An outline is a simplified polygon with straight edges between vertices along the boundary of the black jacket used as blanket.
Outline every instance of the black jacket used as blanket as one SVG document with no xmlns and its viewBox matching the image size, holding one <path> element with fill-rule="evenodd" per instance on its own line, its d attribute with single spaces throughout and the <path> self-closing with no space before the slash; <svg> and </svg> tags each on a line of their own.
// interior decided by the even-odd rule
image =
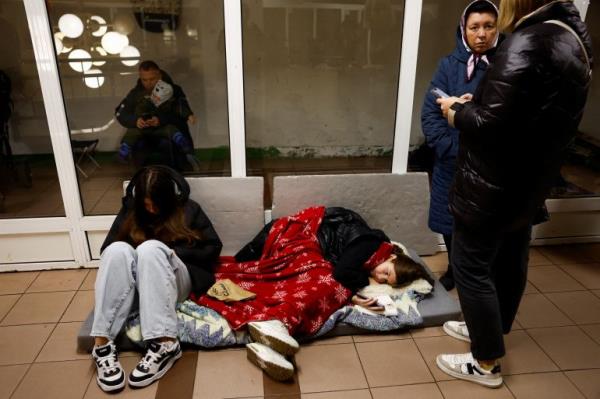
<svg viewBox="0 0 600 399">
<path fill-rule="evenodd" d="M 356 291 L 369 284 L 369 272 L 363 268 L 364 264 L 379 247 L 384 242 L 390 242 L 389 238 L 380 230 L 370 228 L 360 215 L 353 211 L 340 207 L 330 207 L 325 209 L 325 214 L 318 232 L 318 238 L 325 259 L 332 263 L 334 267 L 334 278 L 348 289 Z M 240 262 L 260 259 L 264 245 L 275 219 L 262 229 L 253 240 L 244 246 L 235 256 L 236 261 Z"/>
</svg>

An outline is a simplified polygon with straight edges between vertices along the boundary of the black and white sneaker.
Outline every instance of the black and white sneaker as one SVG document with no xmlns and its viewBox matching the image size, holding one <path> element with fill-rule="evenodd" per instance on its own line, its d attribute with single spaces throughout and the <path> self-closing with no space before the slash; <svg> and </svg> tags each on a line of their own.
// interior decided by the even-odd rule
<svg viewBox="0 0 600 399">
<path fill-rule="evenodd" d="M 158 342 L 152 341 L 149 345 L 148 349 L 145 355 L 139 362 L 133 371 L 130 373 L 128 381 L 130 386 L 136 388 L 144 387 L 161 378 L 182 355 L 182 352 L 178 341 L 170 342 Z"/>
<path fill-rule="evenodd" d="M 461 354 L 442 354 L 437 356 L 436 361 L 439 368 L 450 376 L 461 379 L 474 382 L 489 387 L 496 388 L 501 386 L 503 382 L 500 365 L 495 365 L 493 369 L 488 371 L 481 367 L 477 360 L 473 358 L 472 353 L 465 353 Z"/>
<path fill-rule="evenodd" d="M 97 370 L 97 383 L 102 390 L 106 392 L 114 392 L 122 390 L 125 385 L 125 373 L 118 359 L 116 347 L 112 340 L 108 342 L 108 343 L 102 346 L 94 346 L 92 353 L 92 356 L 95 362 Z"/>
</svg>

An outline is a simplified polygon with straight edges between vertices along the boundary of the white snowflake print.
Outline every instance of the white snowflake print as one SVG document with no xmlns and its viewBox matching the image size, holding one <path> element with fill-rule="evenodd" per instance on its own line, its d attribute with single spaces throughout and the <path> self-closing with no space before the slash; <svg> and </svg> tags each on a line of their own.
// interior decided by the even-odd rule
<svg viewBox="0 0 600 399">
<path fill-rule="evenodd" d="M 335 281 L 332 275 L 322 275 L 320 276 L 319 277 L 319 283 L 322 284 L 330 285 L 334 283 L 335 283 Z"/>
<path fill-rule="evenodd" d="M 284 291 L 280 290 L 278 291 L 276 291 L 272 296 L 272 298 L 280 300 L 283 300 L 287 295 L 288 294 Z"/>
<path fill-rule="evenodd" d="M 301 263 L 301 266 L 298 270 L 298 272 L 304 272 L 312 269 L 315 265 L 314 263 L 309 261 L 308 263 L 304 262 L 305 263 Z"/>
<path fill-rule="evenodd" d="M 327 299 L 328 298 L 323 298 L 319 300 L 319 308 L 322 310 L 320 311 L 326 312 L 330 307 L 329 303 Z"/>
<path fill-rule="evenodd" d="M 255 265 L 256 266 L 251 266 L 246 268 L 245 271 L 248 273 L 258 273 L 260 269 L 259 268 L 259 267 Z"/>
<path fill-rule="evenodd" d="M 343 286 L 339 285 L 336 289 L 334 295 L 335 298 L 339 304 L 341 304 L 346 301 L 347 296 L 346 294 L 346 290 Z"/>
<path fill-rule="evenodd" d="M 293 294 L 293 297 L 300 299 L 304 298 L 308 295 L 304 289 Z"/>
<path fill-rule="evenodd" d="M 275 284 L 275 289 L 279 290 L 283 289 L 286 285 L 286 282 L 284 281 L 280 281 Z"/>
<path fill-rule="evenodd" d="M 312 321 L 311 324 L 311 329 L 313 332 L 319 329 L 323 323 L 322 319 L 323 318 L 319 316 L 317 319 Z"/>
<path fill-rule="evenodd" d="M 302 302 L 296 302 L 295 305 L 296 303 L 296 308 L 299 310 L 304 310 L 306 307 L 306 303 Z"/>
<path fill-rule="evenodd" d="M 311 279 L 311 278 L 307 272 L 303 273 L 298 276 L 298 283 L 305 283 L 310 281 Z"/>
<path fill-rule="evenodd" d="M 252 313 L 255 309 L 254 307 L 248 304 L 247 304 L 243 307 L 243 311 L 246 313 Z"/>
<path fill-rule="evenodd" d="M 242 288 L 247 290 L 251 290 L 255 285 L 255 283 L 253 282 L 247 281 L 243 281 L 237 284 Z"/>
</svg>

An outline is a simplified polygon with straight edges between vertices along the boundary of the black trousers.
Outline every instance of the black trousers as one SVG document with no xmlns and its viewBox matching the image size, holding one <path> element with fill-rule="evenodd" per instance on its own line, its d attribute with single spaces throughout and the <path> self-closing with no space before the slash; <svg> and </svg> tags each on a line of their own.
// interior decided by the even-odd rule
<svg viewBox="0 0 600 399">
<path fill-rule="evenodd" d="M 448 261 L 449 261 L 448 267 L 448 271 L 452 274 L 451 266 L 452 246 L 452 234 L 447 234 L 449 235 L 443 235 L 443 240 L 447 250 Z"/>
<path fill-rule="evenodd" d="M 479 360 L 490 360 L 502 357 L 505 353 L 503 334 L 509 333 L 526 285 L 531 225 L 512 232 L 475 231 L 455 220 L 452 241 L 451 263 L 454 271 L 454 278 L 463 314 L 468 328 L 471 341 L 471 350 L 474 357 Z"/>
</svg>

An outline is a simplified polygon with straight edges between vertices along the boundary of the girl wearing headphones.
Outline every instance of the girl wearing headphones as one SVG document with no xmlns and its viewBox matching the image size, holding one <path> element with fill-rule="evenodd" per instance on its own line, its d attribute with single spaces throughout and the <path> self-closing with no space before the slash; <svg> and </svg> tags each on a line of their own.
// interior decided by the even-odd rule
<svg viewBox="0 0 600 399">
<path fill-rule="evenodd" d="M 138 171 L 127 187 L 122 207 L 111 228 L 101 250 L 100 266 L 95 284 L 95 312 L 91 335 L 96 339 L 92 355 L 97 367 L 97 383 L 103 391 L 110 392 L 121 390 L 125 384 L 125 374 L 117 356 L 116 346 L 113 341 L 122 329 L 129 314 L 139 309 L 142 335 L 148 346 L 147 352 L 129 376 L 128 381 L 130 386 L 138 388 L 147 386 L 164 375 L 181 355 L 181 351 L 177 336 L 176 302 L 186 299 L 191 291 L 199 296 L 214 284 L 213 267 L 221 251 L 222 244 L 210 221 L 199 205 L 189 198 L 190 189 L 188 184 L 180 174 L 165 166 L 149 166 Z"/>
</svg>

